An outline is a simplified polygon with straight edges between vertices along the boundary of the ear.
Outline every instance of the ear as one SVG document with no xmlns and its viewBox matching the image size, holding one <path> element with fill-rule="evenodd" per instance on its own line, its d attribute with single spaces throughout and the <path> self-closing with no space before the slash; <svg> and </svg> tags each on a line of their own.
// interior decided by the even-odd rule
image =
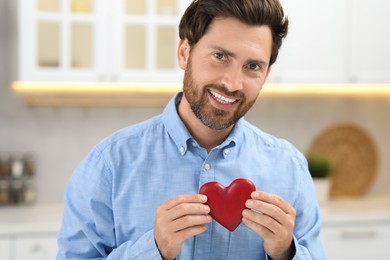
<svg viewBox="0 0 390 260">
<path fill-rule="evenodd" d="M 180 40 L 178 47 L 178 64 L 180 68 L 184 70 L 186 69 L 190 51 L 190 46 L 187 39 L 183 40 Z"/>
</svg>

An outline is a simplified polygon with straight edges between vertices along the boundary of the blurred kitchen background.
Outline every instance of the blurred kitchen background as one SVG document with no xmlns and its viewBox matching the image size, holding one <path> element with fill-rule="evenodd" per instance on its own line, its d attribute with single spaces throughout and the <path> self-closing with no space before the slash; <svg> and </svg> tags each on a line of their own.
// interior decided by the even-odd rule
<svg viewBox="0 0 390 260">
<path fill-rule="evenodd" d="M 60 224 L 64 189 L 68 180 L 76 166 L 99 141 L 114 131 L 161 113 L 165 104 L 179 87 L 183 74 L 176 66 L 177 24 L 189 0 L 0 0 L 0 259 L 53 259 L 56 251 L 56 235 Z M 390 33 L 390 2 L 385 0 L 298 0 L 292 1 L 282 0 L 290 20 L 290 31 L 271 73 L 270 79 L 253 110 L 246 116 L 247 120 L 267 132 L 290 141 L 306 154 L 314 151 L 336 167 L 330 179 L 330 195 L 320 202 L 323 216 L 322 235 L 328 259 L 390 259 L 390 116 Z"/>
</svg>

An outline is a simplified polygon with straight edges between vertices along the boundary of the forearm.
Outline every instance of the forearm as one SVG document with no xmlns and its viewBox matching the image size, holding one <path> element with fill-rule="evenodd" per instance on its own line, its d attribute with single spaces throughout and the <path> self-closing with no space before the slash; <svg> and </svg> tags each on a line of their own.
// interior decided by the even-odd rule
<svg viewBox="0 0 390 260">
<path fill-rule="evenodd" d="M 315 259 L 324 260 L 323 255 L 322 248 L 319 244 L 318 247 L 313 247 L 312 245 L 311 250 L 302 244 L 303 243 L 299 244 L 299 242 L 294 236 L 292 247 L 293 245 L 293 248 L 292 255 L 285 259 L 294 260 L 311 260 Z M 276 260 L 272 258 L 271 258 L 266 252 L 265 259 L 268 260 Z M 312 240 L 313 244 L 316 244 L 316 242 Z"/>
<path fill-rule="evenodd" d="M 110 252 L 104 253 L 96 249 L 97 247 L 94 242 L 88 241 L 87 237 L 79 238 L 73 242 L 69 239 L 60 238 L 59 243 L 60 249 L 56 260 L 83 259 L 106 259 L 108 260 L 113 259 L 144 260 L 142 259 L 160 260 L 162 259 L 156 245 L 154 241 L 153 230 L 146 233 L 142 236 L 134 243 L 130 243 L 130 241 L 124 243 L 115 248 Z M 82 249 L 75 244 L 80 244 L 80 242 L 84 245 Z M 69 240 L 65 243 L 60 242 L 64 240 Z M 98 242 L 103 244 L 103 241 Z"/>
<path fill-rule="evenodd" d="M 294 253 L 292 258 L 289 259 L 296 260 L 311 260 L 315 259 L 322 260 L 323 255 L 322 248 L 319 241 L 315 241 L 315 239 L 311 242 L 311 246 L 310 251 L 307 246 L 303 245 L 303 243 L 299 243 L 298 239 L 294 237 L 293 241 L 294 249 Z"/>
<path fill-rule="evenodd" d="M 137 240 L 134 244 L 130 244 L 127 242 L 121 245 L 115 249 L 108 255 L 107 259 L 122 259 L 141 260 L 145 259 L 158 260 L 162 259 L 157 247 L 154 241 L 154 237 L 153 230 L 150 230 Z"/>
</svg>

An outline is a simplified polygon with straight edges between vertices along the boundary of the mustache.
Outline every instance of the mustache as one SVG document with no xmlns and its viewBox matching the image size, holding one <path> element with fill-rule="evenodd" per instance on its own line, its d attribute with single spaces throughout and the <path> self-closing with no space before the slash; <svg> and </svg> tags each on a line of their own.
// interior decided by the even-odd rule
<svg viewBox="0 0 390 260">
<path fill-rule="evenodd" d="M 204 89 L 207 91 L 209 90 L 207 89 L 212 89 L 216 90 L 222 94 L 227 96 L 241 99 L 245 98 L 245 97 L 244 93 L 239 90 L 233 91 L 233 92 L 228 90 L 228 88 L 224 85 L 226 84 L 207 84 Z"/>
</svg>

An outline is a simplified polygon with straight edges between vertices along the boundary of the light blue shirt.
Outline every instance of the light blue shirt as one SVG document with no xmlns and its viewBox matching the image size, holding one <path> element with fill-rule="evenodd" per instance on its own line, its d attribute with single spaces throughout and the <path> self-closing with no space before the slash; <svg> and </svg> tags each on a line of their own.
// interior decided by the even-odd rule
<svg viewBox="0 0 390 260">
<path fill-rule="evenodd" d="M 320 215 L 313 185 L 304 156 L 289 143 L 260 131 L 242 118 L 236 124 L 234 129 L 225 141 L 208 153 L 193 139 L 178 115 L 176 108 L 181 99 L 181 92 L 168 105 L 162 114 L 139 124 L 122 129 L 99 143 L 81 163 L 72 176 L 66 188 L 63 222 L 58 240 L 59 246 L 58 259 L 162 259 L 154 241 L 154 233 L 155 210 L 162 203 L 180 194 L 196 194 L 205 182 L 216 181 L 227 187 L 236 178 L 246 178 L 253 181 L 258 191 L 263 191 L 281 196 L 295 208 L 297 215 L 294 232 L 294 241 L 296 249 L 295 259 L 324 259 L 322 246 L 319 239 Z M 242 223 L 234 232 L 230 232 L 219 224 L 213 221 L 206 232 L 186 240 L 177 259 L 182 260 L 235 260 L 239 259 L 258 260 L 267 258 L 263 245 L 263 239 Z"/>
</svg>

